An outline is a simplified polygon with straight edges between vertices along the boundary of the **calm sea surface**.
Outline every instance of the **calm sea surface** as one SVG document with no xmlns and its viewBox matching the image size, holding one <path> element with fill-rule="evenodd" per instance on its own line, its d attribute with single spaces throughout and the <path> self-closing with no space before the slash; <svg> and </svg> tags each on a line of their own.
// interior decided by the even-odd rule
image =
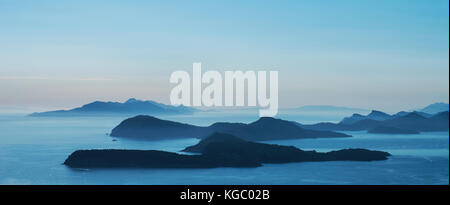
<svg viewBox="0 0 450 205">
<path fill-rule="evenodd" d="M 269 164 L 256 168 L 175 169 L 104 169 L 82 170 L 67 168 L 62 164 L 68 155 L 78 149 L 110 148 L 123 149 L 153 149 L 177 152 L 187 146 L 197 143 L 198 139 L 190 139 L 159 141 L 138 141 L 119 138 L 116 142 L 107 134 L 126 117 L 28 117 L 22 114 L 0 114 L 0 184 L 449 184 L 449 132 L 424 133 L 416 135 L 376 135 L 363 132 L 348 132 L 353 138 L 286 140 L 269 141 L 268 143 L 297 146 L 302 149 L 324 151 L 346 148 L 366 148 L 387 151 L 394 155 L 385 161 L 367 162 L 315 162 L 280 164 Z M 198 114 L 183 116 L 167 116 L 162 118 L 199 125 L 208 125 L 216 121 L 249 122 L 256 120 L 258 116 L 253 113 L 237 112 L 206 112 Z M 323 121 L 338 121 L 350 113 L 333 114 L 319 113 L 296 113 L 282 114 L 278 118 L 293 120 L 305 124 Z"/>
</svg>

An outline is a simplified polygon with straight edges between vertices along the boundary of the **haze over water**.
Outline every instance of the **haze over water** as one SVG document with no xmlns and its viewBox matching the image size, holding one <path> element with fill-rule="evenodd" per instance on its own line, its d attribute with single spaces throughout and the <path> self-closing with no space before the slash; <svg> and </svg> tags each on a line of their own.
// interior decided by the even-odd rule
<svg viewBox="0 0 450 205">
<path fill-rule="evenodd" d="M 449 184 L 449 132 L 441 132 L 423 133 L 415 135 L 399 135 L 369 134 L 363 131 L 346 133 L 354 136 L 350 138 L 281 140 L 265 142 L 277 144 L 290 145 L 307 150 L 327 151 L 345 148 L 365 148 L 391 152 L 392 156 L 388 160 L 369 162 L 347 162 L 343 161 L 327 162 L 307 162 L 283 164 L 269 164 L 256 168 L 175 169 L 96 169 L 88 170 L 70 169 L 62 164 L 68 155 L 77 149 L 97 149 L 101 148 L 130 149 L 153 149 L 177 152 L 190 145 L 197 143 L 199 139 L 188 139 L 157 141 L 141 141 L 119 138 L 115 141 L 107 134 L 126 117 L 30 117 L 20 114 L 1 114 L 0 119 L 0 184 Z M 239 114 L 226 112 L 202 112 L 193 115 L 175 116 L 164 116 L 160 118 L 200 125 L 208 125 L 217 121 L 250 122 L 257 119 L 257 115 L 243 112 Z M 283 119 L 294 120 L 301 123 L 311 123 L 325 121 L 338 121 L 349 113 L 329 115 L 308 112 L 277 116 Z"/>
</svg>

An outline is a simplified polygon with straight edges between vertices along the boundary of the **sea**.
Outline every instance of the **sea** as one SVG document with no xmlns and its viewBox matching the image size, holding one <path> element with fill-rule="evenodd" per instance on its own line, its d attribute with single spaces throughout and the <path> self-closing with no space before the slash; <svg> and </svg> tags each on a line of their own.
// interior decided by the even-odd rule
<svg viewBox="0 0 450 205">
<path fill-rule="evenodd" d="M 346 148 L 364 148 L 389 152 L 393 155 L 388 160 L 367 162 L 344 161 L 322 162 L 305 162 L 281 164 L 268 164 L 255 168 L 220 168 L 198 169 L 71 169 L 62 164 L 73 151 L 81 149 L 127 149 L 160 150 L 179 152 L 186 147 L 197 143 L 199 139 L 184 139 L 153 141 L 145 141 L 110 137 L 109 132 L 128 116 L 76 117 L 31 117 L 24 114 L 5 113 L 0 115 L 0 184 L 13 184 L 76 185 L 80 184 L 95 185 L 99 184 L 128 185 L 143 184 L 158 185 L 215 184 L 224 185 L 270 185 L 274 184 L 315 185 L 345 185 L 349 184 L 364 185 L 418 185 L 449 184 L 449 132 L 427 132 L 411 135 L 370 134 L 365 131 L 344 132 L 353 136 L 349 138 L 276 140 L 264 142 L 269 144 L 292 145 L 304 150 L 328 151 Z M 258 119 L 257 113 L 240 111 L 206 111 L 188 115 L 156 116 L 165 119 L 205 126 L 217 122 L 251 122 Z M 276 118 L 290 120 L 305 124 L 320 122 L 336 122 L 352 113 L 320 112 L 289 112 L 279 114 Z"/>
</svg>

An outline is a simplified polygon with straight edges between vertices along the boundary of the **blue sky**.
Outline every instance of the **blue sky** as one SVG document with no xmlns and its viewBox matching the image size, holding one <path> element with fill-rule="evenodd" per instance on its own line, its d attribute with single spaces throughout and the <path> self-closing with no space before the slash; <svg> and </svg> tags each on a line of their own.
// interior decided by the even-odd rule
<svg viewBox="0 0 450 205">
<path fill-rule="evenodd" d="M 166 1 L 26 1 L 0 0 L 0 107 L 44 107 L 67 108 L 96 100 L 121 101 L 131 97 L 156 100 L 168 104 L 170 91 L 173 86 L 168 80 L 171 73 L 176 70 L 191 71 L 193 62 L 203 62 L 203 70 L 279 70 L 279 79 L 280 107 L 292 107 L 315 104 L 325 104 L 378 109 L 392 111 L 417 108 L 438 101 L 449 102 L 449 4 L 448 0 L 418 1 L 347 0 L 339 1 Z"/>
</svg>

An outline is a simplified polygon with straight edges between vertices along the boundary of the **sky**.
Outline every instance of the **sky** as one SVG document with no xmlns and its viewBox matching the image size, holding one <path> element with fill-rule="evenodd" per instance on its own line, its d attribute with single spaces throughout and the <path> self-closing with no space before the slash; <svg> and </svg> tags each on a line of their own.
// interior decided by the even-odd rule
<svg viewBox="0 0 450 205">
<path fill-rule="evenodd" d="M 131 97 L 169 103 L 170 90 L 176 85 L 168 83 L 172 72 L 178 70 L 192 71 L 192 62 L 201 62 L 203 70 L 275 70 L 279 71 L 279 107 L 296 107 L 306 105 L 332 105 L 392 111 L 420 108 L 433 102 L 449 102 L 449 0 L 418 1 L 414 0 L 381 0 L 247 1 L 64 1 L 0 0 L 0 109 L 29 109 L 70 108 L 97 100 L 110 101 L 123 101 Z"/>
</svg>

